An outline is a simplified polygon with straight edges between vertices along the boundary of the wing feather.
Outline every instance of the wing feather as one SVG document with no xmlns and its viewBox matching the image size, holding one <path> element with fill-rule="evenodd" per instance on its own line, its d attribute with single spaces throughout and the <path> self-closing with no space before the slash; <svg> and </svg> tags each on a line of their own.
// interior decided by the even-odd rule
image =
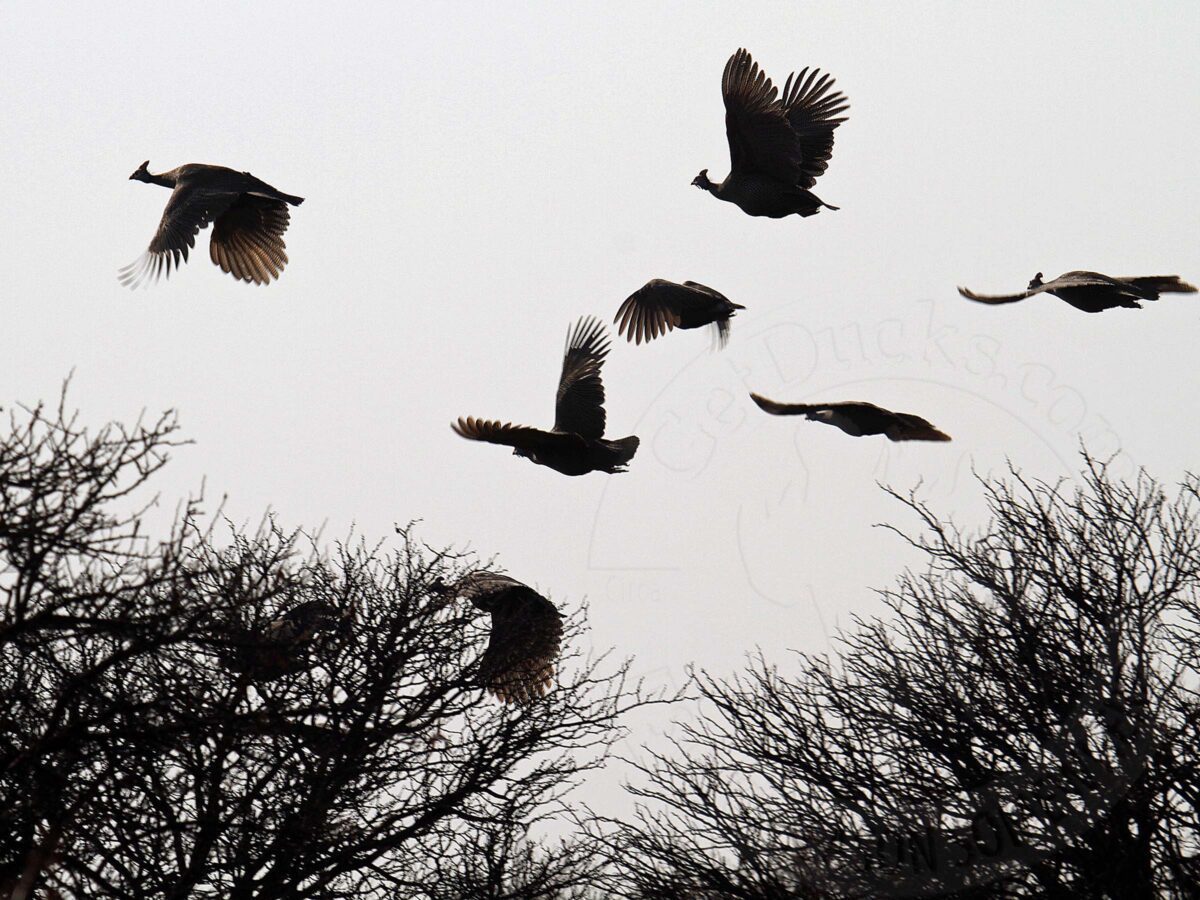
<svg viewBox="0 0 1200 900">
<path fill-rule="evenodd" d="M 545 695 L 552 685 L 555 664 L 559 656 L 563 631 L 562 618 L 554 604 L 525 585 L 509 589 L 493 601 L 489 641 L 479 665 L 479 677 L 488 690 L 504 703 L 527 703 Z"/>
<path fill-rule="evenodd" d="M 604 406 L 605 396 L 600 370 L 610 348 L 609 339 L 601 322 L 591 316 L 581 318 L 569 332 L 556 400 L 555 432 L 576 434 L 586 439 L 599 439 L 603 437 L 606 421 Z"/>
</svg>

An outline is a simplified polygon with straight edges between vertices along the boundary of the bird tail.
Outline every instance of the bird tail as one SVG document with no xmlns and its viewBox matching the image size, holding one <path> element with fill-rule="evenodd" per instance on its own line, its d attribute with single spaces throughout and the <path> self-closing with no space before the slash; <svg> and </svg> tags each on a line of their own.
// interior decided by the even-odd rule
<svg viewBox="0 0 1200 900">
<path fill-rule="evenodd" d="M 902 436 L 894 436 L 890 430 L 887 434 L 890 440 L 909 440 L 926 441 L 947 442 L 953 440 L 950 436 L 927 423 L 921 425 L 907 427 L 901 432 Z"/>
<path fill-rule="evenodd" d="M 1133 284 L 1141 290 L 1146 291 L 1150 299 L 1157 299 L 1157 295 L 1161 293 L 1197 293 L 1197 287 L 1182 281 L 1178 275 L 1168 276 L 1148 276 L 1123 279 Z"/>
<path fill-rule="evenodd" d="M 615 472 L 624 471 L 624 467 L 632 460 L 641 442 L 637 436 L 629 436 L 618 440 L 604 442 L 607 448 L 612 454 L 608 471 Z"/>
</svg>

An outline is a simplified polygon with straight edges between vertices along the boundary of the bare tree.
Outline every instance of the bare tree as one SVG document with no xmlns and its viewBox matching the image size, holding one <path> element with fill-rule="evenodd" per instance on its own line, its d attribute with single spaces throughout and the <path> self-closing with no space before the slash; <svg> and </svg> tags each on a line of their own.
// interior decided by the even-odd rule
<svg viewBox="0 0 1200 900">
<path fill-rule="evenodd" d="M 607 841 L 616 873 L 610 893 L 645 898 L 916 897 L 1197 898 L 1200 894 L 1200 710 L 1197 676 L 1200 654 L 1200 479 L 1190 476 L 1171 494 L 1144 473 L 1127 483 L 1085 452 L 1081 480 L 1047 484 L 1020 475 L 980 481 L 991 508 L 991 524 L 975 535 L 945 523 L 914 495 L 894 495 L 920 518 L 921 532 L 909 540 L 929 558 L 928 570 L 905 573 L 883 597 L 891 612 L 840 635 L 833 657 L 801 656 L 799 675 L 784 675 L 760 656 L 733 680 L 699 677 L 704 712 L 699 722 L 685 725 L 675 750 L 642 767 L 639 811 L 632 823 L 595 822 Z"/>
<path fill-rule="evenodd" d="M 553 691 L 536 702 L 506 707 L 485 694 L 475 675 L 489 623 L 472 605 L 447 601 L 430 586 L 461 575 L 466 560 L 420 545 L 405 528 L 393 552 L 357 541 L 325 552 L 314 541 L 269 523 L 219 543 L 201 521 L 197 503 L 185 504 L 172 535 L 159 542 L 141 536 L 142 508 L 133 502 L 178 442 L 174 418 L 89 434 L 59 407 L 56 414 L 37 407 L 12 418 L 10 435 L 0 438 L 0 693 L 8 711 L 0 730 L 0 896 L 94 898 L 444 897 L 449 872 L 481 896 L 569 897 L 595 865 L 583 844 L 543 845 L 528 830 L 560 814 L 573 785 L 608 756 L 624 710 L 653 701 L 627 679 L 627 664 L 565 653 Z M 576 646 L 585 624 L 582 608 L 564 620 L 564 647 Z"/>
</svg>

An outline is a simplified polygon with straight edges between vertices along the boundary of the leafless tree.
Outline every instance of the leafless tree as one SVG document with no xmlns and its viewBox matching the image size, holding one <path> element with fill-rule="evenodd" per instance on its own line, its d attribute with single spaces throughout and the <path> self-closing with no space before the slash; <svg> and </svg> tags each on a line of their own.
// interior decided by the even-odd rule
<svg viewBox="0 0 1200 900">
<path fill-rule="evenodd" d="M 608 756 L 624 711 L 653 700 L 627 678 L 627 664 L 565 653 L 554 690 L 534 703 L 506 706 L 485 695 L 474 674 L 488 634 L 486 614 L 429 590 L 432 582 L 459 576 L 467 561 L 423 546 L 403 527 L 394 551 L 356 541 L 324 551 L 315 540 L 268 523 L 218 542 L 196 503 L 184 504 L 171 535 L 156 542 L 141 534 L 147 505 L 135 502 L 179 442 L 174 417 L 89 433 L 60 407 L 22 410 L 0 440 L 0 696 L 7 711 L 0 730 L 0 896 L 86 898 L 444 897 L 455 882 L 461 896 L 568 898 L 597 865 L 581 842 L 554 844 L 530 837 L 530 829 L 561 814 L 573 785 Z M 581 608 L 564 619 L 564 647 L 578 646 L 585 619 Z M 314 628 L 279 628 L 296 609 L 321 611 Z M 258 651 L 272 654 L 269 668 L 251 664 Z"/>
<path fill-rule="evenodd" d="M 1017 473 L 980 481 L 992 511 L 989 525 L 974 534 L 944 522 L 914 494 L 896 496 L 921 522 L 911 542 L 929 558 L 926 571 L 903 573 L 895 588 L 881 593 L 891 612 L 840 635 L 832 656 L 800 656 L 798 674 L 785 674 L 760 656 L 732 681 L 701 674 L 702 717 L 684 727 L 674 750 L 645 765 L 633 792 L 642 799 L 632 823 L 599 822 L 617 871 L 610 893 L 643 898 L 921 897 L 1194 898 L 1200 896 L 1200 669 L 1200 479 L 1191 476 L 1169 491 L 1144 473 L 1127 482 L 1084 451 L 1081 479 L 1050 484 Z"/>
</svg>

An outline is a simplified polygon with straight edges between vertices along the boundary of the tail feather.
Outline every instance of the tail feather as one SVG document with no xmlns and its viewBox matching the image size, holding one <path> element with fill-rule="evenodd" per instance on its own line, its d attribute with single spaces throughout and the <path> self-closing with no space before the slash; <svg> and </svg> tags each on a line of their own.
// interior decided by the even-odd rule
<svg viewBox="0 0 1200 900">
<path fill-rule="evenodd" d="M 1153 295 L 1152 299 L 1156 299 L 1159 293 L 1197 293 L 1197 288 L 1189 283 L 1183 282 L 1177 274 L 1168 276 L 1147 276 L 1122 279 L 1131 283 L 1141 290 Z"/>
<path fill-rule="evenodd" d="M 618 440 L 604 441 L 608 448 L 613 453 L 612 464 L 612 471 L 621 471 L 633 458 L 641 442 L 637 436 L 629 436 Z"/>
<path fill-rule="evenodd" d="M 928 424 L 917 426 L 910 425 L 900 428 L 889 430 L 886 434 L 891 441 L 926 441 L 947 442 L 952 440 L 951 436 Z"/>
</svg>

